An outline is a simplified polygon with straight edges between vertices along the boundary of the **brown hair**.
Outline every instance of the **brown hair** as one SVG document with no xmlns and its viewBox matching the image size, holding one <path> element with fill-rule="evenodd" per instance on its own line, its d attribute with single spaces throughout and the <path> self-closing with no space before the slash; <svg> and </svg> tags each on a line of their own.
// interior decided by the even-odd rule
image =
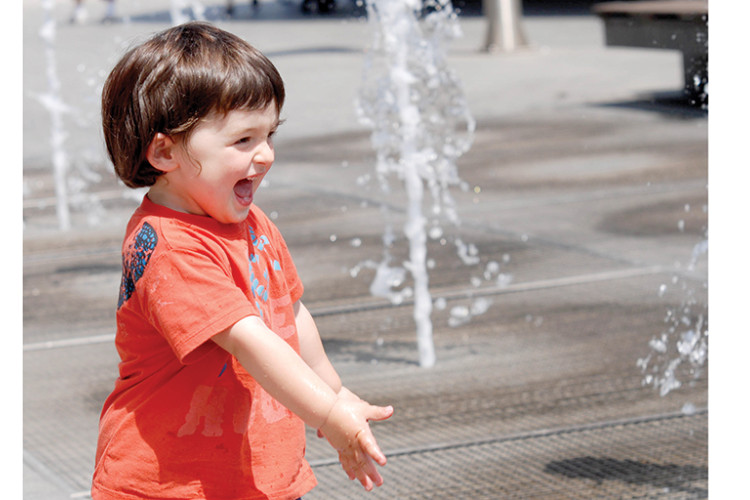
<svg viewBox="0 0 750 500">
<path fill-rule="evenodd" d="M 286 97 L 283 82 L 276 68 L 263 54 L 239 37 L 204 22 L 191 22 L 162 31 L 126 53 L 111 72 L 103 87 L 102 100 L 102 120 L 104 136 L 109 156 L 119 177 L 129 187 L 151 186 L 162 172 L 150 165 L 146 158 L 146 151 L 155 134 L 159 132 L 186 140 L 201 120 L 213 111 L 224 113 L 237 109 L 260 110 L 273 103 L 279 113 Z"/>
</svg>

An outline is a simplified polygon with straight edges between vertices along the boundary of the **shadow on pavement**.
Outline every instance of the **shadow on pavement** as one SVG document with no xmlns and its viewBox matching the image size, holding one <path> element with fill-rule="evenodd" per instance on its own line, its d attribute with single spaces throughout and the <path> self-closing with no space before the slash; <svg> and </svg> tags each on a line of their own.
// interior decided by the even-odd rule
<svg viewBox="0 0 750 500">
<path fill-rule="evenodd" d="M 682 119 L 705 119 L 708 115 L 708 106 L 680 90 L 678 91 L 664 91 L 641 95 L 637 99 L 631 100 L 599 104 L 600 107 L 629 109 L 657 113 L 667 118 Z"/>
<path fill-rule="evenodd" d="M 707 494 L 706 489 L 692 487 L 690 482 L 697 477 L 708 479 L 708 468 L 690 465 L 668 464 L 659 464 L 651 462 L 587 456 L 551 462 L 546 465 L 544 472 L 558 474 L 569 478 L 580 479 L 588 479 L 600 483 L 607 481 L 620 481 L 631 484 L 646 484 L 661 488 L 666 488 L 670 491 L 678 491 L 693 495 Z"/>
</svg>

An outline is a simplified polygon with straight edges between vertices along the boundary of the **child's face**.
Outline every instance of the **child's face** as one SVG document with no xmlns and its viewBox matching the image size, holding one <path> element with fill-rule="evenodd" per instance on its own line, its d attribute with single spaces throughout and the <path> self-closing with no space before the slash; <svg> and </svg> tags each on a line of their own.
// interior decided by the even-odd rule
<svg viewBox="0 0 750 500">
<path fill-rule="evenodd" d="M 223 223 L 234 223 L 243 221 L 247 216 L 255 194 L 262 180 L 271 167 L 275 158 L 272 137 L 280 123 L 274 103 L 262 110 L 233 110 L 226 114 L 214 113 L 207 116 L 195 129 L 186 144 L 175 149 L 179 167 L 165 176 L 167 182 L 160 187 L 168 192 L 170 208 L 189 213 L 211 217 Z"/>
</svg>

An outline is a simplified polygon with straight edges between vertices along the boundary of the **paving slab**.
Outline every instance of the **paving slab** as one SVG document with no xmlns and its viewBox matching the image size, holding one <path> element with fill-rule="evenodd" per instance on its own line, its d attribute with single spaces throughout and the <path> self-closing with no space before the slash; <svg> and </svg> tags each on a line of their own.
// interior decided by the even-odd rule
<svg viewBox="0 0 750 500">
<path fill-rule="evenodd" d="M 448 62 L 460 78 L 477 125 L 472 147 L 458 162 L 466 189 L 453 192 L 461 223 L 428 243 L 437 365 L 420 368 L 410 301 L 397 305 L 369 294 L 374 271 L 366 264 L 383 258 L 384 205 L 394 229 L 403 225 L 406 205 L 403 194 L 383 195 L 374 179 L 374 156 L 367 128 L 357 120 L 354 107 L 369 33 L 360 8 L 344 3 L 330 17 L 302 15 L 297 4 L 264 2 L 257 14 L 240 4 L 236 20 L 221 17 L 221 2 L 204 2 L 207 18 L 249 39 L 270 56 L 286 80 L 289 99 L 277 143 L 277 162 L 258 198 L 285 235 L 306 286 L 305 301 L 317 320 L 327 351 L 347 386 L 375 404 L 392 404 L 397 411 L 390 421 L 374 425 L 375 433 L 389 458 L 384 486 L 369 495 L 347 480 L 329 447 L 309 432 L 308 456 L 321 483 L 306 499 L 360 498 L 706 498 L 708 494 L 708 366 L 679 365 L 676 375 L 683 385 L 663 396 L 644 378 L 660 375 L 674 354 L 676 336 L 707 321 L 707 261 L 701 245 L 707 238 L 707 110 L 689 106 L 681 97 L 681 65 L 679 53 L 605 48 L 601 22 L 580 4 L 570 12 L 550 0 L 530 9 L 523 23 L 532 45 L 513 54 L 482 53 L 485 24 L 476 7 L 466 4 L 460 22 L 464 35 L 449 47 Z M 101 2 L 90 2 L 91 21 L 83 25 L 68 25 L 66 5 L 57 2 L 55 55 L 62 99 L 72 109 L 65 117 L 69 185 L 79 187 L 71 202 L 72 229 L 59 231 L 49 144 L 37 137 L 49 134 L 49 113 L 38 100 L 48 89 L 44 45 L 38 35 L 44 14 L 39 0 L 24 0 L 24 380 L 24 499 L 88 498 L 99 412 L 116 376 L 117 355 L 112 342 L 120 267 L 119 247 L 124 226 L 140 196 L 117 184 L 105 160 L 98 125 L 98 92 L 109 68 L 129 43 L 170 25 L 169 0 L 119 3 L 124 22 L 102 25 L 96 21 Z M 456 256 L 455 239 L 476 245 L 480 261 L 469 266 Z M 395 262 L 405 259 L 407 245 L 401 236 L 391 250 Z M 661 356 L 648 344 L 666 334 L 670 350 Z M 638 360 L 650 359 L 645 374 Z"/>
</svg>

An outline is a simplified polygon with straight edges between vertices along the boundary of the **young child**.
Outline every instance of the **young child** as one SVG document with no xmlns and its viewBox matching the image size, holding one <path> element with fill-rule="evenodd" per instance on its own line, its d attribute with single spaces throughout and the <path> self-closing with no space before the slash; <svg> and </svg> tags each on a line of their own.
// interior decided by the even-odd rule
<svg viewBox="0 0 750 500">
<path fill-rule="evenodd" d="M 149 190 L 127 226 L 123 249 L 123 273 L 118 304 L 116 346 L 120 355 L 119 376 L 102 412 L 92 489 L 92 499 L 296 499 L 314 488 L 316 480 L 305 458 L 305 423 L 313 428 L 337 450 L 344 471 L 368 490 L 383 483 L 376 466 L 387 463 L 371 432 L 368 421 L 390 418 L 393 408 L 372 406 L 343 387 L 323 348 L 314 320 L 300 300 L 304 289 L 280 232 L 255 203 L 255 193 L 274 162 L 273 141 L 285 95 L 282 79 L 271 62 L 242 39 L 206 23 L 193 22 L 165 30 L 128 52 L 112 71 L 103 89 L 102 107 L 104 138 L 117 174 L 129 187 L 149 186 Z"/>
</svg>

